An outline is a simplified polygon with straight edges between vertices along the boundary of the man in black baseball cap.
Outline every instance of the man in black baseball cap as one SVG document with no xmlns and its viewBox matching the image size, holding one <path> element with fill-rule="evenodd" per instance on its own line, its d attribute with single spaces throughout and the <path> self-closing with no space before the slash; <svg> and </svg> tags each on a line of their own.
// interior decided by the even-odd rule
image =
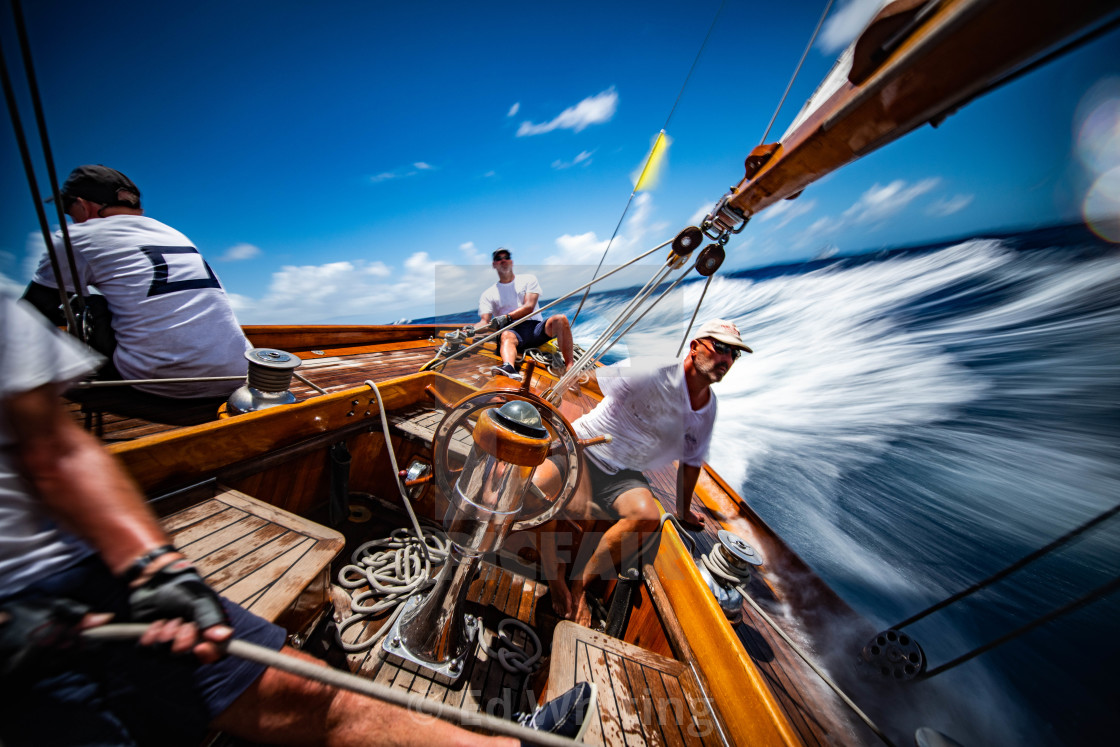
<svg viewBox="0 0 1120 747">
<path fill-rule="evenodd" d="M 239 385 L 236 381 L 207 381 L 216 377 L 244 375 L 248 366 L 244 354 L 251 346 L 237 321 L 225 288 L 193 243 L 185 234 L 144 214 L 139 187 L 120 171 L 96 163 L 75 167 L 60 189 L 60 203 L 72 222 L 67 228 L 78 280 L 76 289 L 70 271 L 57 278 L 47 251 L 23 296 L 52 322 L 59 323 L 60 291 L 89 295 L 89 286 L 97 288 L 112 317 L 109 323 L 116 340 L 115 348 L 101 350 L 112 357 L 100 377 L 142 381 L 134 386 L 136 397 L 127 403 L 152 405 L 151 420 L 157 405 L 177 405 L 181 400 L 223 399 Z M 68 267 L 60 231 L 54 236 L 54 251 L 61 267 Z M 195 379 L 188 382 L 152 382 L 158 379 Z"/>
<path fill-rule="evenodd" d="M 72 207 L 79 198 L 100 206 L 102 211 L 106 208 L 112 207 L 141 208 L 140 191 L 132 181 L 121 172 L 99 164 L 79 166 L 73 170 L 64 183 L 60 192 L 61 203 L 65 212 L 69 213 Z"/>
</svg>

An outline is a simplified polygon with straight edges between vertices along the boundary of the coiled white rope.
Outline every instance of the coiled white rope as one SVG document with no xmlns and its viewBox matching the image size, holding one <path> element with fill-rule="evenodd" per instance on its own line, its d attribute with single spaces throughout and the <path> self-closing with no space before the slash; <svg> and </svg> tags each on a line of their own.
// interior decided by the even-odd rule
<svg viewBox="0 0 1120 747">
<path fill-rule="evenodd" d="M 413 594 L 434 584 L 431 572 L 446 560 L 451 543 L 440 530 L 424 529 L 424 544 L 428 547 L 425 554 L 409 528 L 397 528 L 392 531 L 389 537 L 361 544 L 351 555 L 352 562 L 340 569 L 337 578 L 338 584 L 347 590 L 369 588 L 351 597 L 351 610 L 354 614 L 337 625 L 336 641 L 345 652 L 350 654 L 363 652 L 373 647 L 392 626 L 400 612 L 402 603 Z M 348 644 L 343 638 L 343 633 L 352 626 L 395 608 L 394 612 L 377 633 L 364 641 Z M 365 604 L 369 599 L 378 599 L 371 604 Z"/>
</svg>

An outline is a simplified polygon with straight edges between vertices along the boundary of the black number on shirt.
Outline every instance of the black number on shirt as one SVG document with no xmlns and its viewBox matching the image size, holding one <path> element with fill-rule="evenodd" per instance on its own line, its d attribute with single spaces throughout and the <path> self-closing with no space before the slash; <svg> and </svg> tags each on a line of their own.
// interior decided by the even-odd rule
<svg viewBox="0 0 1120 747">
<path fill-rule="evenodd" d="M 140 248 L 153 264 L 154 274 L 147 295 L 148 297 L 188 290 L 211 288 L 222 288 L 216 276 L 194 246 L 141 246 Z M 189 269 L 187 274 L 194 276 L 186 279 L 176 280 L 170 277 L 170 269 L 166 259 L 167 255 L 192 255 L 187 262 Z M 176 275 L 183 274 L 182 265 L 176 262 Z M 204 271 L 207 277 L 197 277 L 200 271 Z"/>
</svg>

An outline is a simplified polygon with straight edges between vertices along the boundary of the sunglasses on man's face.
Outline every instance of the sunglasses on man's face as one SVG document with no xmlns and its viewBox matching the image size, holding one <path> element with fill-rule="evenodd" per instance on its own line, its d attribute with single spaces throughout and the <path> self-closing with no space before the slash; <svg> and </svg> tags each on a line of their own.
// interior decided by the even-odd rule
<svg viewBox="0 0 1120 747">
<path fill-rule="evenodd" d="M 705 338 L 705 341 L 709 343 L 715 352 L 722 355 L 730 355 L 733 361 L 738 360 L 742 354 L 742 350 L 712 338 Z"/>
<path fill-rule="evenodd" d="M 78 198 L 74 196 L 62 195 L 61 198 L 61 204 L 64 213 L 69 213 Z"/>
<path fill-rule="evenodd" d="M 501 255 L 503 256 L 499 256 L 493 261 L 507 261 L 511 259 L 512 258 L 508 255 Z"/>
</svg>

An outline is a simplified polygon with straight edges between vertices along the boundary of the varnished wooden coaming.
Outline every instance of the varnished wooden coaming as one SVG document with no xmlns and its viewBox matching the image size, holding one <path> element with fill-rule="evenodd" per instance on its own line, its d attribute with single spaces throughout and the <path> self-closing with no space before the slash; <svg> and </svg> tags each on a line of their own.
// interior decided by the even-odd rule
<svg viewBox="0 0 1120 747">
<path fill-rule="evenodd" d="M 344 345 L 326 329 L 311 335 L 305 327 L 286 333 L 250 329 L 254 342 L 291 350 L 299 341 L 304 375 L 329 392 L 322 396 L 298 382 L 292 391 L 307 399 L 295 405 L 188 428 L 171 429 L 109 446 L 150 495 L 212 476 L 234 488 L 298 514 L 321 517 L 328 484 L 325 450 L 333 443 L 345 439 L 352 455 L 350 489 L 398 502 L 375 399 L 365 380 L 379 381 L 387 410 L 395 415 L 414 409 L 432 409 L 438 402 L 428 391 L 436 388 L 444 401 L 455 402 L 491 380 L 487 370 L 498 359 L 488 351 L 450 362 L 441 373 L 414 373 L 438 347 L 426 338 L 407 340 L 398 327 L 388 343 L 362 331 L 347 332 Z M 857 730 L 800 661 L 749 607 L 743 607 L 743 622 L 730 626 L 696 576 L 695 566 L 672 530 L 665 530 L 655 565 L 657 572 L 632 615 L 626 637 L 657 653 L 673 656 L 689 666 L 727 724 L 731 743 L 796 744 L 846 743 Z M 718 528 L 725 526 L 758 547 L 768 564 L 751 585 L 752 594 L 776 616 L 787 604 L 812 624 L 815 615 L 840 616 L 850 623 L 854 616 L 713 471 L 703 471 L 693 506 L 707 515 L 709 528 L 696 536 L 702 552 L 711 548 Z M 670 467 L 648 474 L 656 497 L 667 511 L 675 510 L 675 469 Z M 431 458 L 426 442 L 394 427 L 393 440 L 402 469 L 411 457 Z M 566 395 L 565 414 L 573 418 L 598 402 L 597 387 L 591 386 L 578 395 Z M 445 504 L 431 485 L 419 494 L 421 516 L 440 517 Z M 515 534 L 506 544 L 511 553 L 536 544 Z M 532 387 L 541 392 L 553 380 L 538 370 Z"/>
</svg>

